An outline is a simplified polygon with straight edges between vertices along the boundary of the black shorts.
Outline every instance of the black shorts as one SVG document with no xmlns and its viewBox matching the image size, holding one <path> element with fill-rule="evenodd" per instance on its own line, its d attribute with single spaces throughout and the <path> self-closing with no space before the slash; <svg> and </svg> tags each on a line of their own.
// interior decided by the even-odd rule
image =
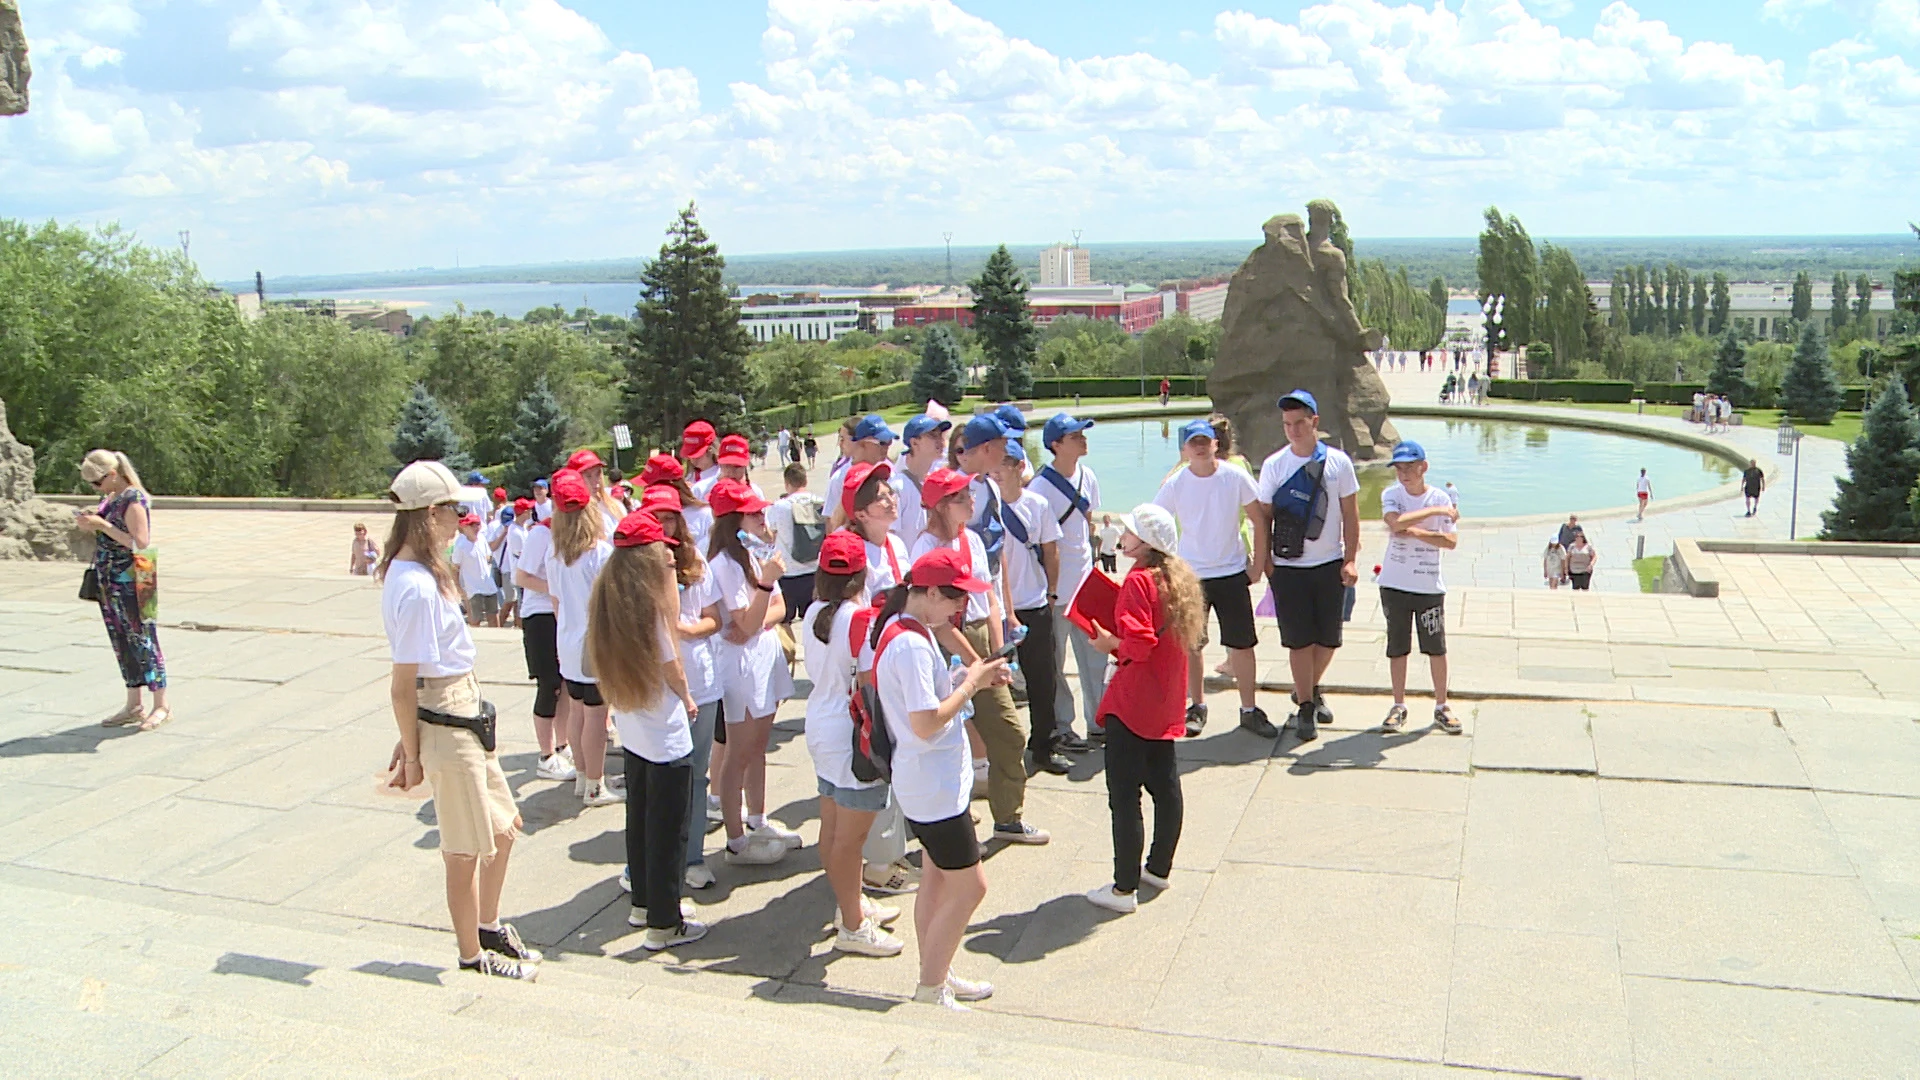
<svg viewBox="0 0 1920 1080">
<path fill-rule="evenodd" d="M 1444 621 L 1444 594 L 1417 593 L 1386 587 L 1381 587 L 1381 605 L 1387 624 L 1386 655 L 1390 658 L 1409 656 L 1416 629 L 1421 653 L 1428 656 L 1444 656 L 1446 652 Z"/>
<path fill-rule="evenodd" d="M 957 815 L 931 823 L 923 823 L 907 819 L 910 833 L 921 841 L 927 858 L 938 868 L 947 871 L 965 870 L 979 863 L 981 855 L 977 834 L 969 813 L 964 811 Z"/>
<path fill-rule="evenodd" d="M 1245 571 L 1220 577 L 1201 579 L 1204 607 L 1217 615 L 1221 635 L 1220 644 L 1229 649 L 1252 649 L 1258 642 L 1249 577 Z M 1207 643 L 1203 632 L 1201 644 Z"/>
<path fill-rule="evenodd" d="M 1342 561 L 1336 560 L 1310 567 L 1273 566 L 1271 579 L 1283 647 L 1292 650 L 1318 645 L 1338 649 L 1343 643 L 1343 615 L 1345 588 L 1341 576 Z"/>
<path fill-rule="evenodd" d="M 811 605 L 813 598 L 814 576 L 811 572 L 807 574 L 782 576 L 779 580 L 779 588 L 785 605 L 786 613 L 783 622 L 792 623 L 799 619 Z"/>
<path fill-rule="evenodd" d="M 596 682 L 578 682 L 566 679 L 565 684 L 569 697 L 589 707 L 596 707 L 604 705 L 604 700 L 601 695 Z"/>
</svg>

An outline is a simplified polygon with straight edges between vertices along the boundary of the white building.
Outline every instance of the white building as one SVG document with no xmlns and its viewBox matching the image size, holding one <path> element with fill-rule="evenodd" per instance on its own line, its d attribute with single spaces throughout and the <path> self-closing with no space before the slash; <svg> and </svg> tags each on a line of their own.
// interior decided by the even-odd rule
<svg viewBox="0 0 1920 1080">
<path fill-rule="evenodd" d="M 1063 244 L 1058 244 L 1042 250 L 1040 284 L 1044 287 L 1066 287 L 1087 285 L 1093 282 L 1090 267 L 1090 256 L 1087 249 Z"/>
<path fill-rule="evenodd" d="M 783 333 L 798 341 L 834 341 L 843 335 L 858 328 L 862 308 L 856 301 L 809 301 L 811 302 L 744 304 L 739 311 L 740 322 L 757 343 L 771 342 Z"/>
<path fill-rule="evenodd" d="M 1744 324 L 1760 339 L 1772 339 L 1783 333 L 1791 317 L 1793 284 L 1785 282 L 1729 282 L 1729 318 L 1736 325 Z M 1895 311 L 1892 292 L 1885 284 L 1875 282 L 1868 315 L 1873 337 L 1882 340 L 1887 334 Z M 1814 279 L 1811 320 L 1830 333 L 1831 296 L 1830 279 Z M 1588 282 L 1600 316 L 1605 319 L 1611 310 L 1610 297 L 1611 281 Z M 1856 298 L 1849 292 L 1849 319 Z M 1689 305 L 1693 295 L 1689 289 Z"/>
</svg>

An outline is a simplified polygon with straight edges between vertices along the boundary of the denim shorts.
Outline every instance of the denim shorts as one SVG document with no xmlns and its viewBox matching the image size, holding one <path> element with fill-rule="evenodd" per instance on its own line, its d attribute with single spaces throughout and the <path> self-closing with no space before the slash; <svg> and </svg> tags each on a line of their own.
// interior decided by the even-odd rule
<svg viewBox="0 0 1920 1080">
<path fill-rule="evenodd" d="M 889 786 L 884 783 L 878 783 L 870 787 L 860 788 L 841 787 L 824 778 L 817 777 L 818 793 L 845 809 L 862 812 L 878 813 L 886 808 L 889 798 Z"/>
</svg>

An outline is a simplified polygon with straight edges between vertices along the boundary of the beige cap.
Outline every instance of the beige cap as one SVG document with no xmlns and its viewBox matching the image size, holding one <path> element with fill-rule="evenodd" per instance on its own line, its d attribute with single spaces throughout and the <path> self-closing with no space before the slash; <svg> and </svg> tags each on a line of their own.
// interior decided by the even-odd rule
<svg viewBox="0 0 1920 1080">
<path fill-rule="evenodd" d="M 416 510 L 447 502 L 471 503 L 487 501 L 488 494 L 483 487 L 463 486 L 452 472 L 440 461 L 416 461 L 401 470 L 390 486 L 389 495 L 398 510 Z"/>
</svg>

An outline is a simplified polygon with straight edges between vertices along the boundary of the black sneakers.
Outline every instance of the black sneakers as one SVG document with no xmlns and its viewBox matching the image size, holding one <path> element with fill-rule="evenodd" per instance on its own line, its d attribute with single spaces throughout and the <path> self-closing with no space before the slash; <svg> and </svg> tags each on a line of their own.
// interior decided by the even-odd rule
<svg viewBox="0 0 1920 1080">
<path fill-rule="evenodd" d="M 538 970 L 537 963 L 515 959 L 484 948 L 479 957 L 472 961 L 459 961 L 460 970 L 487 976 L 529 981 L 537 980 Z"/>
<path fill-rule="evenodd" d="M 1199 736 L 1204 729 L 1208 716 L 1208 706 L 1204 703 L 1190 704 L 1185 713 L 1185 737 L 1192 738 Z"/>
<path fill-rule="evenodd" d="M 507 958 L 533 964 L 541 963 L 543 956 L 539 951 L 525 945 L 517 931 L 509 922 L 501 921 L 498 930 L 489 930 L 483 927 L 478 930 L 482 951 L 496 953 Z"/>
<path fill-rule="evenodd" d="M 1240 709 L 1239 722 L 1240 727 L 1262 738 L 1273 739 L 1278 737 L 1279 731 L 1271 722 L 1263 710 L 1256 706 L 1250 709 Z"/>
<path fill-rule="evenodd" d="M 1311 700 L 1302 704 L 1296 716 L 1295 725 L 1296 733 L 1301 743 L 1313 742 L 1317 737 L 1317 717 L 1322 708 Z"/>
<path fill-rule="evenodd" d="M 1087 740 L 1068 730 L 1059 736 L 1056 742 L 1056 749 L 1068 753 L 1086 753 L 1092 748 Z"/>
<path fill-rule="evenodd" d="M 1071 769 L 1071 761 L 1057 750 L 1050 750 L 1044 753 L 1031 753 L 1029 756 L 1035 769 L 1057 775 L 1067 775 Z"/>
</svg>

